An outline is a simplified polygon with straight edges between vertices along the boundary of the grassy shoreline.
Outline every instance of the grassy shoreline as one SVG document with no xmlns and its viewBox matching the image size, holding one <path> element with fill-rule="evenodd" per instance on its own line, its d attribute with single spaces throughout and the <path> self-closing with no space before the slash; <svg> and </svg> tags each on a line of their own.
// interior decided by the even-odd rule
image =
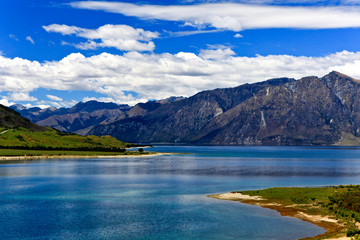
<svg viewBox="0 0 360 240">
<path fill-rule="evenodd" d="M 336 186 L 316 188 L 300 188 L 296 187 L 288 188 L 273 188 L 261 190 L 249 191 L 238 191 L 222 194 L 209 195 L 208 197 L 224 200 L 238 201 L 243 203 L 255 205 L 275 210 L 284 216 L 295 217 L 305 221 L 310 222 L 325 229 L 325 233 L 317 236 L 302 238 L 307 240 L 326 239 L 351 239 L 349 235 L 355 234 L 360 228 L 360 185 L 350 185 L 348 186 Z"/>
</svg>

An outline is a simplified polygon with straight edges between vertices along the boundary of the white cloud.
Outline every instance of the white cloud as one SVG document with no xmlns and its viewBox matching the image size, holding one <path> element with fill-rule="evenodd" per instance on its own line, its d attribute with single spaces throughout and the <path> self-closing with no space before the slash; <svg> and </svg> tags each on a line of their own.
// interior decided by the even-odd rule
<svg viewBox="0 0 360 240">
<path fill-rule="evenodd" d="M 51 107 L 59 108 L 64 107 L 64 105 L 56 101 L 45 101 L 44 100 L 37 102 L 34 106 L 34 107 L 38 107 L 42 109 L 43 109 Z"/>
<path fill-rule="evenodd" d="M 211 59 L 218 60 L 227 58 L 231 56 L 235 55 L 235 51 L 234 53 L 230 48 L 218 48 L 220 49 L 216 49 L 202 50 L 201 49 L 200 54 L 199 56 L 204 59 Z"/>
<path fill-rule="evenodd" d="M 110 102 L 119 104 L 123 104 L 125 103 L 130 105 L 134 105 L 140 102 L 146 102 L 149 100 L 147 99 L 137 99 L 130 95 L 128 95 L 128 99 L 127 101 L 123 99 L 119 99 L 108 97 L 102 97 L 98 98 L 92 97 L 87 97 L 83 98 L 82 102 L 86 102 L 94 100 L 100 102 Z"/>
<path fill-rule="evenodd" d="M 203 30 L 189 31 L 185 31 L 173 32 L 165 31 L 165 33 L 166 33 L 170 36 L 178 37 L 187 36 L 202 34 L 212 33 L 219 32 L 222 30 L 214 29 L 216 30 Z"/>
<path fill-rule="evenodd" d="M 37 98 L 33 97 L 29 95 L 29 92 L 10 92 L 7 97 L 4 98 L 8 100 L 19 101 L 37 101 Z"/>
<path fill-rule="evenodd" d="M 78 103 L 78 102 L 74 100 L 68 101 L 62 101 L 60 102 L 56 100 L 55 101 L 51 100 L 50 101 L 44 100 L 43 100 L 36 102 L 34 105 L 28 104 L 29 105 L 32 107 L 38 107 L 44 109 L 44 108 L 53 107 L 59 108 L 66 107 L 68 108 L 73 106 Z"/>
<path fill-rule="evenodd" d="M 84 98 L 83 98 L 82 102 L 94 101 L 103 102 L 115 102 L 116 100 L 112 98 L 108 97 L 97 98 L 93 97 L 86 97 Z"/>
<path fill-rule="evenodd" d="M 247 83 L 251 83 L 279 77 L 288 77 L 299 78 L 311 75 L 322 76 L 334 70 L 338 71 L 353 77 L 360 79 L 360 52 L 340 52 L 321 57 L 313 57 L 282 55 L 276 55 L 248 57 L 233 56 L 232 49 L 223 47 L 219 49 L 204 50 L 198 55 L 193 53 L 183 52 L 172 54 L 166 53 L 162 54 L 130 52 L 119 55 L 104 53 L 90 57 L 86 57 L 79 53 L 73 53 L 61 60 L 41 63 L 18 58 L 11 59 L 0 55 L 0 91 L 7 91 L 12 93 L 5 100 L 12 101 L 35 101 L 34 97 L 28 95 L 37 88 L 64 90 L 73 90 L 94 91 L 114 100 L 118 103 L 127 103 L 132 104 L 149 99 L 161 99 L 173 96 L 190 96 L 202 90 L 224 87 L 232 87 Z M 138 94 L 127 94 L 123 92 L 134 92 Z"/>
<path fill-rule="evenodd" d="M 240 34 L 238 33 L 233 36 L 236 38 L 240 38 L 244 37 Z"/>
<path fill-rule="evenodd" d="M 15 104 L 14 102 L 9 102 L 6 98 L 5 100 L 4 98 L 0 100 L 0 104 L 8 107 Z"/>
<path fill-rule="evenodd" d="M 27 35 L 26 40 L 33 44 L 35 44 L 35 43 L 31 36 L 28 36 Z"/>
<path fill-rule="evenodd" d="M 63 101 L 63 99 L 57 96 L 51 95 L 46 95 L 47 98 L 54 101 Z"/>
<path fill-rule="evenodd" d="M 74 34 L 78 37 L 88 39 L 88 41 L 77 44 L 63 42 L 62 45 L 70 45 L 82 50 L 95 49 L 105 47 L 112 47 L 116 48 L 120 50 L 129 51 L 154 51 L 155 45 L 151 40 L 159 37 L 159 34 L 156 32 L 146 31 L 142 29 L 138 28 L 136 29 L 126 25 L 112 25 L 108 24 L 100 27 L 97 29 L 89 29 L 81 28 L 74 26 L 61 25 L 57 24 L 51 24 L 53 25 L 43 26 L 43 28 L 48 32 L 59 33 L 63 35 L 70 35 Z"/>
<path fill-rule="evenodd" d="M 82 28 L 76 27 L 77 26 L 72 26 L 56 24 L 50 24 L 52 25 L 44 26 L 43 25 L 44 30 L 48 32 L 51 32 L 60 33 L 63 35 L 68 35 L 81 33 L 83 31 Z"/>
<path fill-rule="evenodd" d="M 23 106 L 29 109 L 30 108 L 38 107 L 42 109 L 48 108 L 52 106 L 44 104 L 37 104 L 33 105 L 33 104 L 28 103 L 26 104 L 22 104 Z"/>
<path fill-rule="evenodd" d="M 14 40 L 17 41 L 19 41 L 19 39 L 13 34 L 9 34 L 9 37 Z"/>
<path fill-rule="evenodd" d="M 213 3 L 193 5 L 171 5 L 167 6 L 159 5 L 139 5 L 128 3 L 100 1 L 81 1 L 69 3 L 72 7 L 84 9 L 99 10 L 147 19 L 152 19 L 183 22 L 188 25 L 199 27 L 209 26 L 215 28 L 236 31 L 247 29 L 272 28 L 320 29 L 360 27 L 360 8 L 355 6 L 322 6 L 318 7 L 261 5 L 232 3 Z"/>
</svg>

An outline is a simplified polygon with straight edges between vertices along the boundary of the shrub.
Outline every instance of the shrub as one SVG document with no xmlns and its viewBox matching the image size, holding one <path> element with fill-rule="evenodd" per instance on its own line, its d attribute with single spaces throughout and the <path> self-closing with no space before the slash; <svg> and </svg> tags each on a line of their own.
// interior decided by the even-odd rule
<svg viewBox="0 0 360 240">
<path fill-rule="evenodd" d="M 360 230 L 357 228 L 353 226 L 354 227 L 350 227 L 347 232 L 346 235 L 347 237 L 351 237 L 356 235 L 359 234 L 360 234 Z"/>
<path fill-rule="evenodd" d="M 358 234 L 354 235 L 352 238 L 351 236 L 351 240 L 360 240 L 360 235 Z"/>
</svg>

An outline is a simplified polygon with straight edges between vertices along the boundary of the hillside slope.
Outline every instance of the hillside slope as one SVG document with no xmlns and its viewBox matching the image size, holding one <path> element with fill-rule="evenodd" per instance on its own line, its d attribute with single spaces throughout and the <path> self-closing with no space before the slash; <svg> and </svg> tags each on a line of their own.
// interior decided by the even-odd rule
<svg viewBox="0 0 360 240">
<path fill-rule="evenodd" d="M 85 137 L 74 134 L 66 133 L 56 130 L 39 126 L 20 116 L 20 114 L 11 109 L 4 106 L 0 105 L 0 148 L 18 148 L 41 149 L 65 149 L 74 150 L 78 149 L 85 150 L 107 150 L 116 151 L 133 145 L 128 143 L 122 142 L 111 136 L 104 136 L 100 137 L 94 136 L 89 136 Z"/>
<path fill-rule="evenodd" d="M 41 127 L 33 123 L 29 120 L 25 118 L 21 117 L 21 115 L 17 112 L 13 110 L 2 105 L 0 105 L 0 127 L 6 129 L 21 127 L 28 129 L 32 131 L 44 131 L 47 129 L 43 127 Z"/>
</svg>

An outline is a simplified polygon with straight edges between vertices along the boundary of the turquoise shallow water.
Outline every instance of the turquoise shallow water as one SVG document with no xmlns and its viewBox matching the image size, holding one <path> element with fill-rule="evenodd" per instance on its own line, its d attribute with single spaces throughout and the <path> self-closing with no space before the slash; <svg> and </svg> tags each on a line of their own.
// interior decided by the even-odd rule
<svg viewBox="0 0 360 240">
<path fill-rule="evenodd" d="M 294 218 L 282 217 L 274 211 L 244 204 L 207 198 L 207 194 L 226 192 L 235 190 L 258 189 L 277 186 L 316 186 L 346 184 L 360 184 L 360 151 L 354 148 L 251 147 L 203 146 L 157 146 L 152 150 L 160 152 L 171 152 L 192 153 L 188 155 L 170 155 L 154 157 L 123 159 L 79 159 L 43 160 L 0 164 L 0 239 L 295 239 L 319 234 L 325 231 L 321 228 Z"/>
</svg>

